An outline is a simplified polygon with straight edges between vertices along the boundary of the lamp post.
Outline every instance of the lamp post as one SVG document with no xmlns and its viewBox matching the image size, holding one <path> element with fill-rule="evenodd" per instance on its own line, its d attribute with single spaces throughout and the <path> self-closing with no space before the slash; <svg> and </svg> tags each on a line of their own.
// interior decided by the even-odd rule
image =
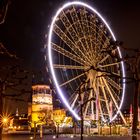
<svg viewBox="0 0 140 140">
<path fill-rule="evenodd" d="M 81 135 L 81 140 L 83 140 L 83 131 L 84 133 L 83 124 L 83 120 L 84 122 L 83 115 L 83 107 L 81 103 L 80 107 L 81 119 L 81 130 L 80 137 Z"/>
<path fill-rule="evenodd" d="M 56 138 L 60 137 L 59 136 L 59 123 L 55 124 L 57 125 L 57 128 L 56 135 L 57 133 Z"/>
<path fill-rule="evenodd" d="M 40 128 L 40 137 L 42 140 L 43 136 L 43 128 L 41 123 Z"/>
<path fill-rule="evenodd" d="M 82 104 L 83 104 L 81 92 L 81 87 L 82 87 L 84 83 L 82 83 L 79 87 L 79 96 L 80 104 L 80 108 L 81 122 L 81 127 L 80 136 L 81 140 L 83 140 L 83 111 Z"/>
<path fill-rule="evenodd" d="M 36 122 L 34 120 L 34 139 L 36 139 Z"/>
<path fill-rule="evenodd" d="M 2 123 L 5 127 L 8 123 L 8 119 L 5 115 L 2 119 Z"/>
<path fill-rule="evenodd" d="M 45 121 L 44 120 L 45 117 L 44 114 L 40 114 L 41 116 L 38 116 L 40 124 L 40 138 L 44 137 L 43 136 L 43 126 L 42 126 Z M 44 116 L 42 116 L 42 115 L 43 115 Z"/>
<path fill-rule="evenodd" d="M 109 123 L 110 132 L 110 136 L 112 132 L 111 131 L 111 123 Z"/>
<path fill-rule="evenodd" d="M 81 127 L 80 136 L 80 140 L 83 140 L 84 127 L 84 123 L 83 112 L 83 107 L 89 102 L 96 99 L 94 98 L 96 97 L 93 97 L 88 100 L 84 102 L 83 103 L 82 96 L 82 95 L 84 91 L 82 93 L 81 91 L 81 87 L 89 81 L 85 81 L 81 83 L 79 87 L 79 93 L 78 91 L 79 95 L 80 107 L 80 111 L 81 123 Z M 87 88 L 89 89 L 85 90 L 86 91 L 92 90 L 94 88 Z"/>
</svg>

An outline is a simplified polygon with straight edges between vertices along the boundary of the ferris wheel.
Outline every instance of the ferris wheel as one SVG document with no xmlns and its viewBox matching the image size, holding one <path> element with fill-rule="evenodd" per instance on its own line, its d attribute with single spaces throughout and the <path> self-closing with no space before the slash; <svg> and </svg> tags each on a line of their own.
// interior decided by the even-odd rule
<svg viewBox="0 0 140 140">
<path fill-rule="evenodd" d="M 114 120 L 119 113 L 125 123 L 125 120 L 120 110 L 122 106 L 124 98 L 125 90 L 125 75 L 124 64 L 122 60 L 121 62 L 122 55 L 119 47 L 111 49 L 111 43 L 116 40 L 116 39 L 111 29 L 103 17 L 93 8 L 89 5 L 82 2 L 76 1 L 64 4 L 56 13 L 52 20 L 49 32 L 48 39 L 48 45 L 47 43 L 48 51 L 49 65 L 53 80 L 56 87 L 57 91 L 63 102 L 70 112 L 74 115 L 76 119 L 80 120 L 80 114 L 79 93 L 76 91 L 80 91 L 81 97 L 82 102 L 89 100 L 83 107 L 83 115 L 85 120 L 101 120 L 105 122 Z M 115 56 L 108 53 L 109 51 Z M 94 101 L 89 99 L 94 98 Z"/>
</svg>

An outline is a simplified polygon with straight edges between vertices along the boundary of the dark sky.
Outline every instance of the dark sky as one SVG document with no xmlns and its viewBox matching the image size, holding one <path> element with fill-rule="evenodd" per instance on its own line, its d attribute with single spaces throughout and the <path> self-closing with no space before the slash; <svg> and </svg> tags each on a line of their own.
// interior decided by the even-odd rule
<svg viewBox="0 0 140 140">
<path fill-rule="evenodd" d="M 24 58 L 29 66 L 38 67 L 42 67 L 42 60 L 43 62 L 41 51 L 45 43 L 45 35 L 48 31 L 48 26 L 51 22 L 51 20 L 57 9 L 59 7 L 66 1 L 52 0 L 12 0 L 8 10 L 8 13 L 6 19 L 5 24 L 1 25 L 0 29 L 2 32 L 1 36 L 1 40 L 8 49 L 12 51 L 17 53 L 18 56 Z M 139 38 L 140 28 L 139 29 L 140 21 L 140 5 L 138 1 L 114 0 L 86 0 L 86 2 L 97 9 L 104 17 L 106 19 L 113 30 L 118 40 L 123 41 L 125 46 L 131 48 L 135 47 L 139 47 L 140 42 Z"/>
<path fill-rule="evenodd" d="M 32 69 L 42 70 L 43 71 L 45 70 L 44 59 L 42 49 L 46 41 L 45 36 L 48 31 L 48 26 L 51 22 L 53 16 L 57 10 L 63 3 L 68 1 L 60 0 L 12 0 L 8 10 L 5 23 L 2 25 L 0 25 L 0 40 L 9 51 L 17 54 L 19 57 L 24 59 L 24 64 Z M 130 48 L 139 48 L 140 42 L 140 7 L 140 2 L 137 0 L 88 0 L 84 1 L 82 2 L 87 2 L 101 13 L 108 22 L 115 34 L 117 39 L 124 42 L 124 46 Z M 126 95 L 130 103 L 129 97 L 132 97 L 130 92 L 126 93 Z M 132 91 L 132 89 L 129 90 Z"/>
</svg>

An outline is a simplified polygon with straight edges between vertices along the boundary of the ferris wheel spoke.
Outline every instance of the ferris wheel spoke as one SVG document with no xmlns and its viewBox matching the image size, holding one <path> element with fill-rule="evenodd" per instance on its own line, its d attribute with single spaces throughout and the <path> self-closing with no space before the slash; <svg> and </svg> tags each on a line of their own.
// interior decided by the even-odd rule
<svg viewBox="0 0 140 140">
<path fill-rule="evenodd" d="M 102 117 L 103 114 L 103 116 L 107 116 L 109 115 L 105 113 L 101 114 L 102 113 L 98 114 Z"/>
<path fill-rule="evenodd" d="M 90 56 L 91 62 L 93 58 L 92 59 L 91 46 L 91 41 L 89 37 L 90 33 L 88 20 L 87 17 L 87 11 L 85 9 L 84 7 L 84 9 L 80 9 L 80 19 L 82 27 L 82 30 L 84 34 L 84 38 L 80 40 L 83 42 L 83 43 L 86 49 L 88 54 Z"/>
<path fill-rule="evenodd" d="M 98 40 L 98 43 L 102 44 L 105 49 L 107 47 L 105 46 L 109 44 L 109 40 L 107 36 L 106 36 L 104 32 L 105 32 L 105 27 L 100 26 L 102 27 L 99 26 L 99 28 L 96 24 L 96 19 L 94 23 L 93 22 L 89 22 L 91 26 L 90 27 L 91 31 L 91 35 L 94 34 L 94 36 L 92 36 L 92 39 L 96 40 L 97 42 Z M 98 32 L 96 30 L 97 28 Z M 104 36 L 104 40 L 103 38 Z"/>
<path fill-rule="evenodd" d="M 75 32 L 76 27 L 75 30 L 73 26 L 75 26 L 75 24 L 71 24 L 71 23 L 65 13 L 63 11 L 63 14 L 61 14 L 60 18 L 66 29 L 69 34 L 77 46 L 78 45 L 80 47 L 81 51 L 84 51 L 84 47 L 83 47 L 81 42 L 79 42 L 79 37 L 76 31 Z"/>
<path fill-rule="evenodd" d="M 122 62 L 115 62 L 117 63 L 112 63 L 104 65 L 99 65 L 99 68 L 109 67 L 117 65 L 118 65 Z"/>
<path fill-rule="evenodd" d="M 63 12 L 63 14 L 61 15 L 61 18 L 60 18 L 62 22 L 63 23 L 68 33 L 68 32 L 71 38 L 72 38 L 76 45 L 78 44 L 78 41 L 79 41 L 79 37 L 73 26 L 75 25 L 70 23 L 69 19 L 68 18 L 65 13 Z M 82 49 L 84 49 L 84 47 Z M 81 42 L 80 45 L 81 45 Z M 80 46 L 79 47 L 80 47 Z M 81 48 L 80 49 L 81 49 Z M 82 51 L 83 51 L 83 50 Z"/>
<path fill-rule="evenodd" d="M 102 79 L 100 77 L 101 89 L 105 100 L 106 106 L 106 108 L 109 115 L 110 113 L 109 105 L 108 101 L 104 87 L 104 85 Z M 110 117 L 111 117 L 111 116 L 110 115 Z"/>
<path fill-rule="evenodd" d="M 110 56 L 111 55 L 107 55 L 103 58 L 101 59 L 103 60 L 101 60 L 97 63 L 101 63 L 100 64 L 107 60 Z"/>
<path fill-rule="evenodd" d="M 111 73 L 115 76 L 121 77 L 121 75 L 122 74 L 113 72 Z"/>
<path fill-rule="evenodd" d="M 73 23 L 76 23 L 77 23 L 78 20 L 78 24 L 79 22 L 80 24 L 79 25 L 79 26 L 81 30 L 81 25 L 80 21 L 79 20 L 79 16 L 78 18 L 77 12 L 74 6 L 73 6 L 71 10 L 69 10 L 70 15 Z M 80 30 L 79 31 L 80 34 L 79 35 L 81 34 L 81 38 L 83 35 L 81 31 L 80 33 Z M 77 26 L 74 27 L 77 32 Z M 75 25 L 77 24 L 73 24 Z"/>
<path fill-rule="evenodd" d="M 79 14 L 80 12 L 80 18 L 83 32 L 85 36 L 89 36 L 90 34 L 88 27 L 87 13 L 87 10 L 86 12 L 85 8 L 82 9 L 81 8 Z"/>
<path fill-rule="evenodd" d="M 90 29 L 92 40 L 94 40 L 94 45 L 93 43 L 94 48 L 93 53 L 97 53 L 95 54 L 98 55 L 97 50 L 98 45 L 97 44 L 97 33 L 98 35 L 97 30 L 98 26 L 97 25 L 97 20 L 95 15 L 90 15 L 89 18 L 90 16 L 90 21 L 92 21 L 88 23 L 90 23 Z M 96 57 L 97 57 L 97 56 L 96 55 Z"/>
<path fill-rule="evenodd" d="M 91 55 L 94 61 L 96 57 L 94 53 L 94 45 L 96 33 L 96 24 L 95 26 L 96 22 L 96 18 L 95 17 L 97 16 L 93 15 L 89 15 L 89 22 L 90 26 L 89 24 L 90 36 L 91 50 Z M 92 41 L 93 39 L 93 43 Z M 92 25 L 92 23 L 93 23 L 93 24 Z"/>
<path fill-rule="evenodd" d="M 93 85 L 94 95 L 96 98 L 95 104 L 96 104 L 95 108 L 96 112 L 96 120 L 98 120 L 100 112 L 99 111 L 99 100 L 100 100 L 102 99 L 98 97 L 100 96 L 99 93 L 100 95 L 99 90 L 99 81 L 97 81 L 96 80 L 98 79 L 94 80 L 95 81 L 96 81 L 96 83 L 95 85 L 95 82 L 93 82 L 93 83 L 92 87 Z"/>
<path fill-rule="evenodd" d="M 69 47 L 77 56 L 82 57 L 82 60 L 83 58 L 86 62 L 87 60 L 87 63 L 91 64 L 90 63 L 89 57 L 88 59 L 87 57 L 78 45 L 73 42 L 61 29 L 62 28 L 59 28 L 55 23 L 53 31 L 60 37 L 60 39 L 64 41 Z"/>
<path fill-rule="evenodd" d="M 79 41 L 79 37 L 76 31 L 75 32 L 76 28 L 74 29 L 73 25 L 74 27 L 75 25 L 76 24 L 71 24 L 71 23 L 68 18 L 66 14 L 63 12 L 63 14 L 61 14 L 60 18 L 65 27 L 67 31 L 70 35 L 73 40 L 74 40 L 75 44 L 77 44 L 75 43 Z"/>
<path fill-rule="evenodd" d="M 90 15 L 89 16 L 89 20 L 91 29 L 92 29 L 94 30 L 90 33 L 94 36 L 92 37 L 95 37 L 97 32 L 96 29 L 99 31 L 100 31 L 101 34 L 98 34 L 98 37 L 102 40 L 103 35 L 105 39 L 108 39 L 107 35 L 105 34 L 106 30 L 105 26 L 100 24 L 102 26 L 97 25 L 99 26 L 96 25 L 100 23 L 98 23 L 98 18 L 97 20 L 95 13 L 94 15 L 92 14 Z"/>
<path fill-rule="evenodd" d="M 88 58 L 88 60 L 89 58 L 91 62 L 91 56 L 89 55 L 89 51 L 85 48 L 87 48 L 86 39 L 85 40 L 86 37 L 84 33 L 85 33 L 83 29 L 82 28 L 81 22 L 78 17 L 78 16 L 74 7 L 73 8 L 70 12 L 71 18 L 73 22 L 74 27 L 77 33 L 80 40 L 79 41 L 77 44 L 80 48 L 82 48 L 83 51 L 85 51 L 85 53 Z M 78 26 L 79 24 L 79 28 Z"/>
<path fill-rule="evenodd" d="M 100 97 L 100 99 L 99 100 L 103 102 L 107 102 L 106 101 L 105 99 Z"/>
<path fill-rule="evenodd" d="M 86 118 L 88 108 L 89 108 L 90 103 L 89 101 L 86 105 L 84 110 L 83 113 L 84 114 L 83 117 Z M 90 99 L 90 98 L 89 97 L 89 99 Z"/>
<path fill-rule="evenodd" d="M 120 102 L 120 98 L 119 97 L 112 87 L 109 85 L 109 87 L 111 91 L 116 98 L 118 102 Z M 118 90 L 118 92 L 119 92 L 119 91 Z"/>
<path fill-rule="evenodd" d="M 113 101 L 120 114 L 121 117 L 125 124 L 126 124 L 126 121 L 122 113 L 119 109 L 117 102 L 114 97 L 109 87 L 105 78 L 103 76 L 102 78 L 104 83 Z"/>
<path fill-rule="evenodd" d="M 70 105 L 72 103 L 77 93 L 74 91 L 69 99 Z"/>
<path fill-rule="evenodd" d="M 115 81 L 108 77 L 106 77 L 106 79 L 109 83 L 111 85 L 118 90 L 121 90 L 123 88 L 115 82 Z"/>
<path fill-rule="evenodd" d="M 101 50 L 103 46 L 103 42 L 101 41 L 104 39 L 102 39 L 104 35 L 103 31 L 104 27 L 101 26 L 103 25 L 99 25 L 97 34 L 96 39 L 95 47 L 95 51 L 97 55 L 98 61 L 101 59 L 102 55 Z"/>
<path fill-rule="evenodd" d="M 110 41 L 106 41 L 109 39 L 106 39 L 102 45 L 102 49 L 100 50 L 100 54 L 101 56 L 98 62 L 100 64 L 104 63 L 107 59 L 111 58 L 111 56 L 109 54 L 105 53 L 104 53 L 101 51 L 108 48 L 110 43 L 108 42 Z"/>
<path fill-rule="evenodd" d="M 104 49 L 108 48 L 108 47 L 110 44 L 110 39 L 105 36 L 105 41 L 104 41 L 102 49 Z"/>
<path fill-rule="evenodd" d="M 53 67 L 56 69 L 75 69 L 79 70 L 77 69 L 81 70 L 85 70 L 91 68 L 88 66 L 79 66 L 67 65 L 53 64 Z"/>
<path fill-rule="evenodd" d="M 99 99 L 99 108 L 101 116 L 103 121 L 105 121 L 104 115 L 101 104 L 101 101 Z"/>
<path fill-rule="evenodd" d="M 64 56 L 65 56 L 70 59 L 82 65 L 86 65 L 86 61 L 84 60 L 80 57 L 75 55 L 68 51 L 53 43 L 51 43 L 52 45 L 52 49 L 56 51 Z"/>
<path fill-rule="evenodd" d="M 95 63 L 96 57 L 95 53 L 92 52 L 94 52 L 93 49 L 92 40 L 91 42 L 91 37 L 89 36 L 88 38 L 87 36 L 87 40 L 86 38 L 89 48 L 89 52 L 91 56 L 91 60 L 92 64 L 95 64 L 96 62 Z"/>
<path fill-rule="evenodd" d="M 78 96 L 79 96 L 77 93 L 76 95 L 72 103 L 71 102 L 71 107 L 74 108 L 75 106 L 76 101 L 78 100 Z"/>
<path fill-rule="evenodd" d="M 93 116 L 93 121 L 95 118 L 95 117 L 94 113 L 95 115 L 94 110 L 94 101 L 92 99 L 91 104 L 91 116 Z"/>
<path fill-rule="evenodd" d="M 91 102 L 88 102 L 85 107 L 84 114 L 84 119 L 86 117 L 87 111 L 89 107 L 90 103 Z M 91 97 L 92 99 L 92 92 L 91 90 L 88 98 L 89 101 Z"/>
<path fill-rule="evenodd" d="M 105 100 L 106 106 L 106 108 L 109 115 L 110 113 L 109 106 L 107 97 L 105 91 L 103 82 L 101 78 L 99 78 L 101 86 L 101 89 Z"/>
<path fill-rule="evenodd" d="M 84 73 L 83 73 L 79 75 L 63 83 L 59 85 L 61 87 L 77 79 L 86 74 Z"/>
<path fill-rule="evenodd" d="M 59 28 L 55 23 L 53 30 L 60 38 L 60 39 L 64 41 L 73 52 L 80 57 L 81 57 L 81 53 L 78 48 L 70 38 L 63 32 L 61 28 Z"/>
<path fill-rule="evenodd" d="M 74 109 L 75 112 L 79 113 L 80 111 L 80 104 L 78 104 Z"/>
<path fill-rule="evenodd" d="M 101 70 L 103 75 L 105 74 L 105 76 L 109 75 L 107 76 L 112 76 L 116 77 L 121 78 L 121 77 L 120 73 L 113 72 L 109 71 L 111 72 L 107 71 Z"/>
<path fill-rule="evenodd" d="M 101 98 L 100 99 L 99 85 L 100 84 L 99 81 L 100 80 L 96 81 L 96 86 L 94 82 L 93 87 L 95 93 L 96 99 L 95 103 L 96 105 L 96 119 L 99 119 L 99 115 L 104 118 L 103 116 L 103 112 L 102 111 L 100 102 L 104 101 L 102 102 L 106 101 L 105 100 Z"/>
<path fill-rule="evenodd" d="M 92 48 L 93 49 L 91 49 L 93 54 L 94 54 L 94 50 L 93 47 L 95 44 L 93 43 L 95 43 L 96 29 L 96 16 L 94 15 L 89 15 L 89 21 L 90 27 L 89 25 L 90 31 L 90 36 L 91 40 L 94 40 L 90 42 L 92 43 Z"/>
<path fill-rule="evenodd" d="M 73 7 L 71 11 L 70 9 L 70 15 L 74 25 L 75 29 L 81 39 L 82 38 L 84 37 L 84 32 L 82 28 L 82 24 L 77 14 L 75 7 Z M 84 47 L 85 47 L 85 46 L 84 45 Z"/>
<path fill-rule="evenodd" d="M 95 119 L 95 115 L 93 114 L 95 114 L 94 109 L 94 101 L 92 99 L 91 104 L 91 114 L 93 117 L 93 121 Z M 91 97 L 94 97 L 93 91 L 90 92 L 92 92 L 91 95 L 92 93 Z"/>
<path fill-rule="evenodd" d="M 74 103 L 72 102 L 76 99 L 75 98 L 79 99 L 76 97 L 79 95 L 78 92 L 78 88 L 76 88 L 76 89 L 72 94 L 69 99 L 69 101 L 70 105 Z M 77 101 L 78 103 L 78 100 Z"/>
</svg>

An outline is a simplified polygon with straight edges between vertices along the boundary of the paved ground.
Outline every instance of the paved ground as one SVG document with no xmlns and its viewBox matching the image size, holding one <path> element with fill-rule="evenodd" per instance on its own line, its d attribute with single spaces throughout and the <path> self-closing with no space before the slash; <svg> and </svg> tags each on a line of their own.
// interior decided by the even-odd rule
<svg viewBox="0 0 140 140">
<path fill-rule="evenodd" d="M 84 137 L 84 140 L 131 140 L 131 137 L 129 136 L 93 136 L 95 137 L 91 136 L 93 137 Z M 3 140 L 29 140 L 33 139 L 33 136 L 31 135 L 4 135 L 2 139 Z M 52 139 L 61 140 L 80 140 L 80 137 L 63 136 L 61 136 L 58 138 L 56 138 L 52 135 L 45 135 L 42 140 L 54 140 Z M 36 140 L 40 140 L 39 135 L 38 135 L 36 139 Z M 140 140 L 140 137 L 138 137 L 138 140 Z"/>
</svg>

